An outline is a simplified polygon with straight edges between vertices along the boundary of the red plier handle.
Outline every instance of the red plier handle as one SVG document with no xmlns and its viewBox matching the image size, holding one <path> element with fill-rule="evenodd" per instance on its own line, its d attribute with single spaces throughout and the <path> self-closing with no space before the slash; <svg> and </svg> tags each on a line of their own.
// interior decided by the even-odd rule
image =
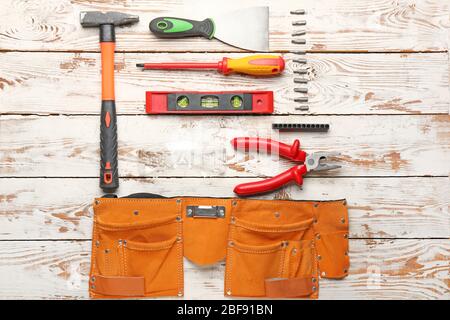
<svg viewBox="0 0 450 320">
<path fill-rule="evenodd" d="M 264 180 L 246 183 L 240 184 L 235 187 L 234 190 L 235 193 L 240 196 L 248 196 L 256 194 L 265 193 L 278 189 L 285 185 L 293 181 L 299 185 L 303 185 L 303 177 L 307 172 L 307 167 L 304 165 L 297 165 L 276 176 Z"/>
<path fill-rule="evenodd" d="M 274 140 L 256 137 L 240 137 L 234 138 L 231 142 L 236 150 L 250 151 L 265 152 L 269 154 L 273 153 L 277 153 L 282 157 L 297 162 L 303 163 L 305 160 L 307 155 L 305 151 L 300 150 L 300 143 L 298 139 L 295 140 L 292 145 L 288 145 Z"/>
</svg>

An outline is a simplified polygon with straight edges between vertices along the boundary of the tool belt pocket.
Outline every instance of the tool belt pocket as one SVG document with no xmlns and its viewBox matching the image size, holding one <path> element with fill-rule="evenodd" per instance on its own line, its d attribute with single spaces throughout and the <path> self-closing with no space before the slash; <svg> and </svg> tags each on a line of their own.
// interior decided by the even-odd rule
<svg viewBox="0 0 450 320">
<path fill-rule="evenodd" d="M 225 295 L 241 296 L 292 297 L 311 297 L 315 292 L 317 288 L 313 285 L 317 277 L 314 242 L 310 240 L 303 240 L 304 235 L 312 223 L 312 219 L 288 224 L 264 224 L 240 220 L 233 217 L 231 222 L 227 254 L 225 284 Z"/>
<path fill-rule="evenodd" d="M 350 264 L 350 261 L 348 253 L 349 249 L 348 238 L 348 231 L 333 232 L 335 233 L 321 234 L 316 240 L 316 245 L 318 253 L 318 262 L 321 275 L 322 278 L 340 279 L 347 276 Z"/>
<path fill-rule="evenodd" d="M 182 254 L 181 231 L 180 222 L 175 215 L 165 217 L 148 219 L 144 217 L 142 221 L 126 222 L 112 222 L 96 219 L 94 227 L 94 238 L 90 287 L 91 295 L 95 297 L 125 296 L 154 296 L 175 295 L 182 290 Z"/>
</svg>

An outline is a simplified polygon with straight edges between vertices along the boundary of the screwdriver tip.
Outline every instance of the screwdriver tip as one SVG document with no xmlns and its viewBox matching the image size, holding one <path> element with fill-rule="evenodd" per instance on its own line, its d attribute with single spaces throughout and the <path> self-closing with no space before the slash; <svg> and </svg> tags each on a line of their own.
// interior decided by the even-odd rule
<svg viewBox="0 0 450 320">
<path fill-rule="evenodd" d="M 143 63 L 140 63 L 136 64 L 136 67 L 144 67 L 144 64 Z"/>
</svg>

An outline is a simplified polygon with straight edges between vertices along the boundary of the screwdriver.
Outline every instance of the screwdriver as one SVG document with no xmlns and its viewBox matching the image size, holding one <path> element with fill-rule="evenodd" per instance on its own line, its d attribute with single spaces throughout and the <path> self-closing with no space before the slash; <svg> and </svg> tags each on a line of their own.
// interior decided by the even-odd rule
<svg viewBox="0 0 450 320">
<path fill-rule="evenodd" d="M 137 67 L 143 68 L 143 70 L 156 69 L 172 70 L 177 69 L 215 69 L 220 73 L 227 75 L 233 73 L 238 73 L 256 76 L 266 76 L 279 74 L 284 70 L 285 64 L 283 57 L 274 55 L 253 55 L 236 59 L 224 57 L 221 61 L 212 63 L 192 62 L 180 62 L 158 63 L 144 63 L 136 64 Z"/>
</svg>

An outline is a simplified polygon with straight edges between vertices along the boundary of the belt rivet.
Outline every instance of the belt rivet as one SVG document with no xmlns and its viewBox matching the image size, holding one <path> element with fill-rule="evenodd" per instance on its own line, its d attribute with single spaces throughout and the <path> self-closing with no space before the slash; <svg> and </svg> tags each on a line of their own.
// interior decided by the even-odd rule
<svg viewBox="0 0 450 320">
<path fill-rule="evenodd" d="M 91 278 L 91 282 L 95 282 L 96 279 L 95 276 L 92 276 Z"/>
<path fill-rule="evenodd" d="M 176 238 L 177 242 L 181 242 L 182 241 L 182 237 L 179 236 Z"/>
<path fill-rule="evenodd" d="M 321 255 L 317 255 L 317 260 L 321 260 Z"/>
<path fill-rule="evenodd" d="M 316 291 L 316 287 L 314 285 L 312 288 L 313 291 Z"/>
<path fill-rule="evenodd" d="M 341 223 L 345 223 L 345 218 L 341 218 Z"/>
<path fill-rule="evenodd" d="M 229 241 L 228 244 L 231 248 L 232 247 L 234 246 L 234 242 L 233 241 Z"/>
<path fill-rule="evenodd" d="M 318 222 L 317 218 L 314 218 L 313 221 L 313 223 L 317 223 Z"/>
<path fill-rule="evenodd" d="M 346 269 L 343 270 L 345 274 L 346 273 L 349 271 Z"/>
<path fill-rule="evenodd" d="M 288 241 L 282 241 L 281 246 L 282 247 L 287 247 L 289 243 Z"/>
<path fill-rule="evenodd" d="M 177 295 L 180 297 L 184 296 L 183 295 L 183 294 L 180 290 Z"/>
<path fill-rule="evenodd" d="M 233 215 L 231 218 L 231 223 L 234 224 L 236 220 L 236 219 Z"/>
<path fill-rule="evenodd" d="M 292 251 L 292 255 L 296 255 L 297 251 L 297 250 L 295 247 Z"/>
<path fill-rule="evenodd" d="M 318 280 L 316 278 L 312 278 L 312 282 L 314 283 Z"/>
<path fill-rule="evenodd" d="M 177 216 L 176 219 L 177 222 L 180 222 L 181 221 L 181 217 L 179 216 Z"/>
<path fill-rule="evenodd" d="M 99 200 L 95 200 L 95 204 L 98 205 L 100 204 L 100 201 Z"/>
<path fill-rule="evenodd" d="M 100 246 L 100 242 L 98 239 L 95 243 L 96 247 L 99 247 Z"/>
<path fill-rule="evenodd" d="M 133 213 L 135 214 L 133 215 L 139 215 L 139 211 L 137 210 L 136 209 Z"/>
<path fill-rule="evenodd" d="M 326 272 L 323 271 L 321 274 L 322 277 L 325 277 L 326 276 Z"/>
<path fill-rule="evenodd" d="M 233 200 L 235 201 L 232 201 L 232 205 L 235 206 L 237 205 L 237 201 Z"/>
<path fill-rule="evenodd" d="M 274 214 L 276 218 L 279 218 L 280 217 L 280 213 L 279 212 L 275 212 Z"/>
<path fill-rule="evenodd" d="M 347 239 L 348 238 L 348 234 L 344 234 L 344 238 Z"/>
<path fill-rule="evenodd" d="M 109 249 L 105 249 L 105 252 L 106 254 L 110 252 L 110 250 Z"/>
<path fill-rule="evenodd" d="M 177 204 L 180 204 L 181 202 L 180 198 L 179 200 L 178 198 L 176 201 Z"/>
<path fill-rule="evenodd" d="M 314 207 L 318 207 L 318 203 L 314 203 Z"/>
<path fill-rule="evenodd" d="M 320 234 L 316 234 L 316 239 L 321 239 L 321 238 Z"/>
<path fill-rule="evenodd" d="M 229 295 L 233 294 L 232 293 L 231 290 L 227 290 L 226 294 Z"/>
<path fill-rule="evenodd" d="M 91 285 L 91 289 L 95 289 L 96 288 L 95 285 Z"/>
<path fill-rule="evenodd" d="M 348 256 L 348 252 L 346 250 L 345 255 L 346 256 Z"/>
</svg>

